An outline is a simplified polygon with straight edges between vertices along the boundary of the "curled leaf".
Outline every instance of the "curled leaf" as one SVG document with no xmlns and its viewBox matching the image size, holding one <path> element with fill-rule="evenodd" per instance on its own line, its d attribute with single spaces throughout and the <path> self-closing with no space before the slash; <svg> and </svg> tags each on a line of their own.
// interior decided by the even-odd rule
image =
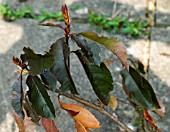
<svg viewBox="0 0 170 132">
<path fill-rule="evenodd" d="M 46 118 L 42 118 L 42 124 L 46 131 L 47 132 L 59 132 L 59 131 L 55 125 L 53 120 Z"/>
<path fill-rule="evenodd" d="M 27 67 L 26 66 L 26 64 L 23 64 L 19 58 L 18 60 L 18 58 L 13 56 L 13 63 L 20 67 L 21 68 Z"/>
<path fill-rule="evenodd" d="M 61 38 L 59 39 L 53 44 L 52 45 L 50 51 L 54 56 L 54 63 L 51 68 L 50 71 L 56 78 L 56 80 L 60 82 L 61 86 L 60 89 L 64 92 L 70 90 L 72 94 L 78 94 L 78 93 L 75 86 L 74 82 L 69 69 L 67 63 L 68 57 L 70 53 L 69 47 L 68 46 L 66 42 L 65 43 L 65 38 Z"/>
<path fill-rule="evenodd" d="M 85 108 L 76 104 L 68 104 L 61 102 L 60 103 L 60 107 L 68 112 L 74 119 L 80 123 L 85 127 L 90 128 L 96 128 L 94 129 L 100 128 L 99 121 L 95 118 L 93 114 L 92 114 Z"/>
<path fill-rule="evenodd" d="M 110 106 L 110 108 L 114 111 L 117 107 L 118 103 L 116 98 L 114 96 L 110 96 L 110 100 L 109 101 L 108 106 Z"/>
</svg>

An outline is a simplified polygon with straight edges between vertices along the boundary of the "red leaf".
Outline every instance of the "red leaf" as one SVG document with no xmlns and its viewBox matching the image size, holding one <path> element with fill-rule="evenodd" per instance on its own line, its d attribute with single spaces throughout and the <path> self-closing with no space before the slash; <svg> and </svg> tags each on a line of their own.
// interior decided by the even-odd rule
<svg viewBox="0 0 170 132">
<path fill-rule="evenodd" d="M 66 5 L 63 5 L 61 10 L 62 12 L 62 14 L 64 18 L 65 25 L 70 25 L 69 14 L 69 13 L 68 9 Z"/>
<path fill-rule="evenodd" d="M 55 125 L 53 121 L 53 120 L 46 118 L 42 118 L 42 124 L 46 131 L 47 132 L 59 132 L 59 131 Z"/>
<path fill-rule="evenodd" d="M 144 116 L 145 120 L 146 119 L 150 126 L 151 126 L 155 128 L 157 127 L 156 124 L 155 120 L 152 118 L 146 109 L 144 109 L 144 114 L 143 112 Z"/>
</svg>

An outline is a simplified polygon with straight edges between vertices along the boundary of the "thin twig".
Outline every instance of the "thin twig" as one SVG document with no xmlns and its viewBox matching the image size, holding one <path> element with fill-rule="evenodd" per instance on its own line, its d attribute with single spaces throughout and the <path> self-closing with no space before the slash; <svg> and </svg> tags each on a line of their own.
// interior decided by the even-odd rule
<svg viewBox="0 0 170 132">
<path fill-rule="evenodd" d="M 116 117 L 117 116 L 112 115 L 106 111 L 102 108 L 88 101 L 73 95 L 68 93 L 64 93 L 57 89 L 56 92 L 57 93 L 61 95 L 69 98 L 85 105 L 98 111 L 108 117 L 116 123 L 118 124 L 116 125 L 118 125 L 126 131 L 129 132 L 134 132 L 129 128 Z"/>
<path fill-rule="evenodd" d="M 126 102 L 117 98 L 115 99 L 120 102 L 125 104 L 132 105 L 132 104 Z"/>
</svg>

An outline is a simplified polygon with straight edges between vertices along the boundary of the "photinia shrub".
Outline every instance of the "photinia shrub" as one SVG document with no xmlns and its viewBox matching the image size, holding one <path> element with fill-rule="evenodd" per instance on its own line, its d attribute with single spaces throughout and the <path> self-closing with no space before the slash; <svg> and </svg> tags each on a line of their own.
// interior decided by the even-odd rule
<svg viewBox="0 0 170 132">
<path fill-rule="evenodd" d="M 131 105 L 139 114 L 144 125 L 143 129 L 145 130 L 145 126 L 149 131 L 160 131 L 155 121 L 148 112 L 154 112 L 162 116 L 162 111 L 160 111 L 160 100 L 158 100 L 150 83 L 143 77 L 144 71 L 144 67 L 141 62 L 131 60 L 126 51 L 126 49 L 123 43 L 116 38 L 110 38 L 99 36 L 94 32 L 90 32 L 70 33 L 70 25 L 71 23 L 67 6 L 65 4 L 61 9 L 66 27 L 62 27 L 61 25 L 49 23 L 39 24 L 43 26 L 50 26 L 60 28 L 64 31 L 64 36 L 51 45 L 48 51 L 44 55 L 38 54 L 28 47 L 23 47 L 24 54 L 21 54 L 20 59 L 16 57 L 13 57 L 13 63 L 20 67 L 19 71 L 20 75 L 17 81 L 13 84 L 12 88 L 13 92 L 12 105 L 14 109 L 14 118 L 19 128 L 20 132 L 30 131 L 34 131 L 36 125 L 43 126 L 47 132 L 59 132 L 58 128 L 54 125 L 54 119 L 56 116 L 54 107 L 47 90 L 58 93 L 58 99 L 61 109 L 66 110 L 71 117 L 75 120 L 75 125 L 77 132 L 86 132 L 91 131 L 88 129 L 98 129 L 101 127 L 99 121 L 85 108 L 76 104 L 68 104 L 61 101 L 59 96 L 64 96 L 86 105 L 98 111 L 112 119 L 116 123 L 126 131 L 133 131 L 129 128 L 115 116 L 107 112 L 104 107 L 111 107 L 112 111 L 116 109 L 119 100 L 109 93 L 114 90 L 113 79 L 108 66 L 113 60 L 109 62 L 101 62 L 99 54 L 100 49 L 98 45 L 103 45 L 115 54 L 122 64 L 123 65 L 121 73 L 122 79 L 122 85 L 125 92 Z M 70 52 L 76 55 L 80 61 L 91 84 L 94 91 L 98 98 L 99 103 L 97 105 L 78 97 L 79 94 L 76 88 L 74 81 L 70 72 Z M 69 44 L 70 39 L 81 49 L 70 51 Z M 85 40 L 88 39 L 95 42 L 95 44 L 91 45 Z M 62 85 L 57 89 L 57 82 L 58 82 Z M 128 61 L 132 62 L 132 66 L 129 65 Z M 25 90 L 27 86 L 28 90 Z"/>
</svg>

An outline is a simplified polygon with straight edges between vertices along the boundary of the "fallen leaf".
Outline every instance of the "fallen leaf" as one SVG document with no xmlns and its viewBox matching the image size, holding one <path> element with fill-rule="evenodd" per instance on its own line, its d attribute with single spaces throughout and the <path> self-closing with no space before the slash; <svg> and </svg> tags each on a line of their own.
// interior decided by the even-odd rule
<svg viewBox="0 0 170 132">
<path fill-rule="evenodd" d="M 76 104 L 65 104 L 67 103 L 60 102 L 60 107 L 65 110 L 77 121 L 81 123 L 84 127 L 98 129 L 96 128 L 100 128 L 99 121 L 95 118 L 93 114 L 92 114 L 85 108 Z"/>
<path fill-rule="evenodd" d="M 162 118 L 164 117 L 166 112 L 165 107 L 161 100 L 157 97 L 158 103 L 161 108 L 156 110 L 153 111 Z"/>
<path fill-rule="evenodd" d="M 77 121 L 75 122 L 76 132 L 88 132 L 86 129 L 80 122 Z"/>
<path fill-rule="evenodd" d="M 42 124 L 46 131 L 47 132 L 59 132 L 59 131 L 55 125 L 53 121 L 53 120 L 46 118 L 42 118 Z"/>
<path fill-rule="evenodd" d="M 113 111 L 117 108 L 118 102 L 117 104 L 117 100 L 114 96 L 110 96 L 110 99 L 108 104 Z"/>
</svg>

